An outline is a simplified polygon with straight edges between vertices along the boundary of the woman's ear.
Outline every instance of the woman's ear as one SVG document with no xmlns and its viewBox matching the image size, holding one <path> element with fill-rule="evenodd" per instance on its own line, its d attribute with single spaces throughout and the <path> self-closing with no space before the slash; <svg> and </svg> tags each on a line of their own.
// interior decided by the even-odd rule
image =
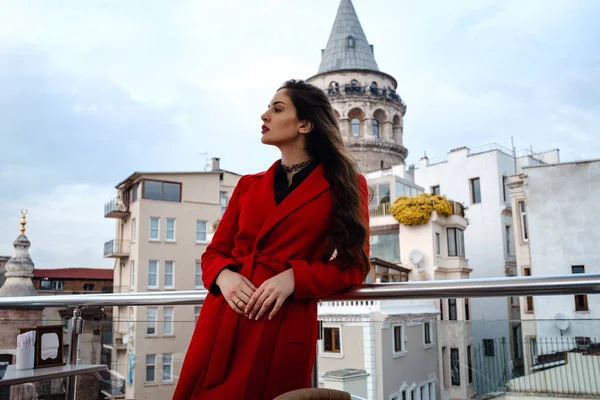
<svg viewBox="0 0 600 400">
<path fill-rule="evenodd" d="M 299 129 L 299 133 L 302 134 L 306 134 L 310 133 L 313 129 L 314 128 L 314 124 L 313 122 L 308 120 L 304 120 L 301 124 Z"/>
</svg>

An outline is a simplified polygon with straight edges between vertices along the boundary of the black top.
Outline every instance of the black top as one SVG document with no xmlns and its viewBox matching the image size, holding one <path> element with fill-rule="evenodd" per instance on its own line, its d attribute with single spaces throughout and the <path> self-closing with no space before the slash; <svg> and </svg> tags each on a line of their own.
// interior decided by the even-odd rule
<svg viewBox="0 0 600 400">
<path fill-rule="evenodd" d="M 303 182 L 318 165 L 318 163 L 313 160 L 309 165 L 294 174 L 292 178 L 292 183 L 288 186 L 288 181 L 287 174 L 282 165 L 280 160 L 276 166 L 274 183 L 275 185 L 275 201 L 278 206 L 285 198 L 288 195 Z"/>
</svg>

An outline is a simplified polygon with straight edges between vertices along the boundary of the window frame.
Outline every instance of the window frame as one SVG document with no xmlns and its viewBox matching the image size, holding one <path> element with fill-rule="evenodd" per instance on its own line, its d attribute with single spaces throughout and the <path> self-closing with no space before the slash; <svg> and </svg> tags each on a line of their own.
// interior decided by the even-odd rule
<svg viewBox="0 0 600 400">
<path fill-rule="evenodd" d="M 40 280 L 40 290 L 52 290 L 52 282 L 51 280 L 46 278 L 47 279 L 44 279 Z M 45 282 L 46 283 L 48 287 L 43 287 Z"/>
<path fill-rule="evenodd" d="M 164 262 L 163 277 L 163 288 L 166 289 L 175 289 L 175 261 L 171 260 L 167 260 Z M 167 272 L 167 266 L 169 262 L 171 266 L 171 272 L 169 275 Z M 171 284 L 167 286 L 167 276 L 170 275 L 171 279 Z"/>
<path fill-rule="evenodd" d="M 353 137 L 360 137 L 361 135 L 361 122 L 360 118 L 352 118 L 350 122 L 351 124 L 351 132 Z M 357 129 L 356 133 L 355 131 L 355 126 Z M 355 122 L 356 120 L 356 124 Z"/>
<path fill-rule="evenodd" d="M 176 182 L 159 180 L 149 179 L 143 179 L 141 183 L 142 188 L 141 193 L 142 198 L 146 200 L 163 201 L 179 203 L 183 202 L 182 201 L 182 186 L 183 186 L 181 182 Z M 161 183 L 161 199 L 152 199 L 146 197 L 146 182 Z M 171 184 L 179 186 L 179 201 L 169 200 L 165 200 L 164 197 L 164 184 Z"/>
<path fill-rule="evenodd" d="M 424 348 L 428 349 L 429 348 L 433 348 L 435 345 L 433 338 L 434 338 L 433 325 L 432 321 L 425 321 L 423 324 L 423 342 Z"/>
<path fill-rule="evenodd" d="M 166 306 L 164 307 L 163 308 L 163 327 L 162 325 L 163 332 L 163 336 L 173 336 L 175 335 L 174 328 L 174 307 L 172 306 Z M 167 310 L 170 310 L 170 320 L 167 320 Z M 164 328 L 169 327 L 169 330 L 168 330 Z"/>
<path fill-rule="evenodd" d="M 320 355 L 325 357 L 336 358 L 343 358 L 343 339 L 342 324 L 324 324 L 322 328 L 323 338 L 320 342 Z M 338 345 L 339 351 L 331 350 L 325 350 L 326 332 L 327 329 L 332 329 L 332 345 L 335 345 L 335 335 L 333 335 L 333 330 L 337 329 L 339 333 L 339 341 Z"/>
<path fill-rule="evenodd" d="M 473 383 L 473 379 L 472 360 L 472 350 L 471 345 L 467 345 L 467 365 L 468 379 L 468 383 L 471 384 Z"/>
<path fill-rule="evenodd" d="M 169 383 L 173 382 L 173 353 L 163 353 L 161 356 L 161 382 L 165 383 Z M 164 375 L 165 370 L 165 366 L 169 366 L 169 379 L 165 379 L 165 373 Z M 165 362 L 166 356 L 168 356 L 168 362 Z"/>
<path fill-rule="evenodd" d="M 165 221 L 165 241 L 168 242 L 176 242 L 176 218 L 166 218 Z M 174 236 L 170 239 L 168 235 L 169 233 L 169 221 L 173 222 L 172 234 Z"/>
<path fill-rule="evenodd" d="M 136 242 L 137 232 L 137 226 L 136 221 L 137 223 L 136 217 L 132 218 L 131 223 L 132 227 L 131 227 L 132 243 L 134 243 Z"/>
<path fill-rule="evenodd" d="M 448 301 L 448 320 L 451 321 L 458 321 L 458 302 L 457 298 L 449 298 Z M 454 312 L 454 317 L 453 314 L 453 310 Z"/>
<path fill-rule="evenodd" d="M 54 279 L 52 280 L 51 281 L 51 286 L 53 291 L 60 291 L 64 290 L 64 280 Z"/>
<path fill-rule="evenodd" d="M 436 232 L 435 235 L 436 254 L 437 255 L 441 255 L 441 236 L 440 232 Z"/>
<path fill-rule="evenodd" d="M 130 260 L 130 283 L 130 289 L 134 289 L 135 287 L 135 260 Z"/>
<path fill-rule="evenodd" d="M 440 185 L 434 185 L 436 186 L 431 186 L 430 189 L 431 194 L 436 195 L 441 195 L 441 192 Z"/>
<path fill-rule="evenodd" d="M 159 217 L 151 217 L 153 216 L 149 217 L 149 241 L 160 241 L 160 222 L 161 218 Z M 152 235 L 153 230 L 152 225 L 152 221 L 154 220 L 158 221 L 157 222 L 157 226 L 156 231 L 157 236 L 154 238 Z"/>
<path fill-rule="evenodd" d="M 196 243 L 205 244 L 208 242 L 207 238 L 208 232 L 208 221 L 206 220 L 197 219 L 196 221 L 196 225 L 195 240 Z M 204 240 L 198 240 L 198 232 L 199 234 L 198 225 L 200 223 L 204 223 Z"/>
<path fill-rule="evenodd" d="M 158 336 L 157 322 L 158 312 L 158 307 L 147 307 L 146 310 L 146 323 L 145 336 L 152 336 L 150 337 Z M 150 317 L 150 310 L 153 310 L 154 314 L 154 318 L 153 321 Z M 154 333 L 149 333 L 149 329 L 154 329 Z"/>
<path fill-rule="evenodd" d="M 146 354 L 145 363 L 146 368 L 145 371 L 145 382 L 148 383 L 155 383 L 156 381 L 156 354 Z M 149 368 L 151 368 L 153 377 L 153 380 L 148 380 L 148 376 Z M 150 357 L 151 359 L 152 357 L 153 361 L 151 364 L 149 361 Z"/>
<path fill-rule="evenodd" d="M 160 264 L 159 260 L 148 260 L 148 278 L 147 285 L 148 289 L 158 289 L 159 287 L 159 264 Z M 154 273 L 156 281 L 156 285 L 151 285 L 150 282 L 151 270 L 151 266 L 153 262 L 156 263 L 156 272 Z"/>
<path fill-rule="evenodd" d="M 373 117 L 371 125 L 372 127 L 372 131 L 373 137 L 378 138 L 378 139 L 381 138 L 380 125 L 380 123 L 378 119 L 374 118 Z"/>
<path fill-rule="evenodd" d="M 393 323 L 391 327 L 392 341 L 392 358 L 404 357 L 407 353 L 406 342 L 406 325 L 403 323 Z M 398 327 L 400 330 L 400 349 L 398 352 L 396 345 L 397 344 L 396 339 L 396 330 Z"/>
<path fill-rule="evenodd" d="M 460 352 L 458 348 L 450 348 L 450 380 L 451 386 L 461 386 L 460 360 Z M 453 360 L 457 361 L 454 366 Z M 454 372 L 456 366 L 456 377 Z M 453 354 L 456 354 L 456 358 L 453 357 Z"/>
<path fill-rule="evenodd" d="M 574 296 L 575 312 L 589 312 L 589 307 L 588 298 L 586 294 L 579 294 Z M 585 274 L 585 265 L 571 265 L 571 274 Z M 575 271 L 580 269 L 580 271 L 578 272 Z"/>
<path fill-rule="evenodd" d="M 470 178 L 471 200 L 471 204 L 478 204 L 482 203 L 481 184 L 481 182 L 480 177 Z M 476 195 L 476 193 L 478 195 L 478 199 Z M 477 183 L 477 189 L 476 186 L 476 181 Z"/>
<path fill-rule="evenodd" d="M 450 227 L 446 229 L 447 236 L 448 250 L 448 257 L 458 257 L 465 258 L 465 246 L 464 231 L 457 227 Z M 451 243 L 453 243 L 454 249 L 452 249 Z"/>
<path fill-rule="evenodd" d="M 482 345 L 484 353 L 484 357 L 495 357 L 495 346 L 494 339 L 482 339 Z"/>
<path fill-rule="evenodd" d="M 520 238 L 522 243 L 527 243 L 529 240 L 529 226 L 527 220 L 527 205 L 524 199 L 517 201 L 517 205 L 519 216 L 520 234 Z"/>
</svg>

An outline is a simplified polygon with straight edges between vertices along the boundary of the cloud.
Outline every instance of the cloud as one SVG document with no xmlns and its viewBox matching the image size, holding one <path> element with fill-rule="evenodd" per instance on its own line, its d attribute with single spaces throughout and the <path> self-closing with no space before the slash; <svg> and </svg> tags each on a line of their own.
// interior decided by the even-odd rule
<svg viewBox="0 0 600 400">
<path fill-rule="evenodd" d="M 278 150 L 260 144 L 260 117 L 276 88 L 286 79 L 308 77 L 316 73 L 339 1 L 307 0 L 303 1 L 249 0 L 210 2 L 193 0 L 105 2 L 64 1 L 61 6 L 43 1 L 0 0 L 0 122 L 0 140 L 3 150 L 0 165 L 1 226 L 12 227 L 1 231 L 0 250 L 9 250 L 18 228 L 19 209 L 30 208 L 31 233 L 38 264 L 53 265 L 66 264 L 103 265 L 102 244 L 112 236 L 112 223 L 102 217 L 102 207 L 115 193 L 113 186 L 134 171 L 202 170 L 207 157 L 221 156 L 221 167 L 242 173 L 264 170 L 278 157 Z M 600 112 L 600 28 L 597 24 L 600 2 L 580 0 L 570 2 L 470 0 L 458 2 L 399 2 L 395 0 L 353 0 L 381 70 L 397 78 L 399 93 L 408 105 L 404 126 L 410 164 L 417 161 L 425 150 L 431 158 L 462 145 L 474 147 L 494 141 L 509 147 L 513 136 L 518 149 L 533 146 L 538 151 L 559 147 L 563 160 L 600 157 L 600 135 L 596 135 Z M 83 227 L 66 214 L 78 216 L 100 233 L 72 236 L 72 226 Z M 74 200 L 76 195 L 85 198 L 86 205 Z"/>
</svg>

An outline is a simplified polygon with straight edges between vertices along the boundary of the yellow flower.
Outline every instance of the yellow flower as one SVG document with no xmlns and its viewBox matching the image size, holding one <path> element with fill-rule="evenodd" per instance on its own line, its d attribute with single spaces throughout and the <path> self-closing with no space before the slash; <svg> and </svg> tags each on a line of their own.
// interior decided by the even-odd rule
<svg viewBox="0 0 600 400">
<path fill-rule="evenodd" d="M 452 215 L 452 208 L 450 203 L 444 196 L 438 195 L 434 195 L 427 193 L 423 193 L 418 196 L 413 197 L 403 196 L 398 198 L 389 209 L 393 217 L 402 224 L 408 226 L 427 224 L 434 209 L 438 215 L 445 217 Z"/>
</svg>

